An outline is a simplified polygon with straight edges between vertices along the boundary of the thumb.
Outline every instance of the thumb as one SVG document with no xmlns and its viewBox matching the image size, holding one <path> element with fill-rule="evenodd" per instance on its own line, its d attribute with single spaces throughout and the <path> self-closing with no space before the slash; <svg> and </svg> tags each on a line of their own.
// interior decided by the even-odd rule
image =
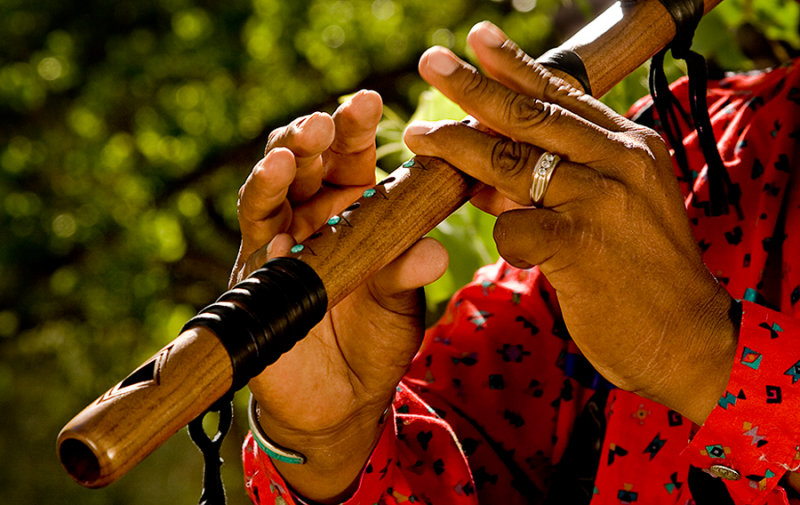
<svg viewBox="0 0 800 505">
<path fill-rule="evenodd" d="M 507 211 L 498 216 L 494 228 L 493 237 L 497 245 L 499 254 L 512 265 L 519 268 L 526 268 L 544 263 L 555 256 L 572 233 L 573 227 L 572 221 L 567 215 L 548 209 L 519 208 Z"/>
<path fill-rule="evenodd" d="M 390 311 L 406 313 L 410 311 L 417 312 L 417 298 L 414 293 L 417 289 L 433 282 L 443 275 L 447 269 L 449 257 L 446 250 L 442 244 L 431 238 L 423 238 L 392 262 L 374 275 L 369 282 L 372 294 L 380 305 Z"/>
</svg>

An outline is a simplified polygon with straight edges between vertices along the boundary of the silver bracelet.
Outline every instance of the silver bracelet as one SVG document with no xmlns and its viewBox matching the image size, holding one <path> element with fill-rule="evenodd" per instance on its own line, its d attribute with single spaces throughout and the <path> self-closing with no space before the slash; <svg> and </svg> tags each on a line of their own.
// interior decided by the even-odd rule
<svg viewBox="0 0 800 505">
<path fill-rule="evenodd" d="M 273 443 L 264 432 L 258 420 L 257 407 L 257 403 L 251 392 L 249 403 L 248 414 L 248 421 L 251 432 L 259 448 L 271 458 L 278 461 L 291 464 L 306 464 L 306 458 L 303 454 L 280 447 Z"/>
</svg>

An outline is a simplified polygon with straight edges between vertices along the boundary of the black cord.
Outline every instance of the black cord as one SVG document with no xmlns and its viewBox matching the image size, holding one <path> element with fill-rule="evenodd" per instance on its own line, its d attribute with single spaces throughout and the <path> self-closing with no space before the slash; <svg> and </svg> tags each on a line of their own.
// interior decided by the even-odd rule
<svg viewBox="0 0 800 505">
<path fill-rule="evenodd" d="M 190 437 L 202 452 L 204 459 L 204 485 L 199 505 L 225 505 L 225 494 L 220 472 L 222 463 L 220 452 L 223 439 L 231 427 L 232 417 L 231 401 L 234 393 L 290 349 L 322 319 L 327 309 L 327 296 L 322 282 L 311 267 L 299 260 L 291 258 L 278 258 L 269 261 L 260 269 L 225 293 L 186 324 L 181 332 L 196 327 L 205 327 L 211 330 L 227 351 L 231 361 L 233 379 L 230 391 L 196 419 L 189 423 L 188 429 Z M 210 412 L 219 412 L 219 424 L 217 434 L 210 440 L 203 428 L 203 419 Z"/>
<path fill-rule="evenodd" d="M 675 112 L 673 105 L 677 100 L 671 91 L 664 70 L 664 59 L 667 49 L 665 48 L 652 57 L 650 68 L 649 84 L 654 106 L 659 116 L 662 129 L 668 141 L 674 152 L 674 157 L 681 170 L 684 180 L 692 187 L 693 179 L 686 151 L 682 142 L 683 134 Z"/>
<path fill-rule="evenodd" d="M 226 498 L 221 476 L 221 467 L 223 463 L 220 453 L 223 440 L 229 431 L 232 423 L 232 393 L 220 399 L 205 412 L 189 423 L 188 430 L 190 437 L 200 450 L 204 459 L 204 467 L 203 488 L 200 499 L 199 505 L 225 505 Z M 219 418 L 217 432 L 213 438 L 209 438 L 203 427 L 203 420 L 209 412 L 219 412 Z"/>
<path fill-rule="evenodd" d="M 697 132 L 699 141 L 707 166 L 706 174 L 709 186 L 709 203 L 706 207 L 706 213 L 712 216 L 729 214 L 729 204 L 734 205 L 740 218 L 742 214 L 739 202 L 741 193 L 740 188 L 732 183 L 721 159 L 708 112 L 707 97 L 707 72 L 705 59 L 698 53 L 691 51 L 691 44 L 697 26 L 703 14 L 703 0 L 660 0 L 674 21 L 676 28 L 676 34 L 672 42 L 652 59 L 650 70 L 650 91 L 667 139 L 674 151 L 675 159 L 691 191 L 693 187 L 693 176 L 685 149 L 682 142 L 683 136 L 677 117 L 678 111 L 683 117 L 684 121 L 693 126 Z M 664 57 L 667 50 L 671 50 L 673 57 L 686 61 L 689 84 L 689 93 L 692 122 L 688 118 L 669 88 L 664 70 Z"/>
</svg>

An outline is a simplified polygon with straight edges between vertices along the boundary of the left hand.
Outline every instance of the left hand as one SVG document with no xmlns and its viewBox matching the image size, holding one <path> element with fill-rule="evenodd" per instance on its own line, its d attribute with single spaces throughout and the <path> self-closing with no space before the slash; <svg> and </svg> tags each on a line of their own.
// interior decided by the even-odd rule
<svg viewBox="0 0 800 505">
<path fill-rule="evenodd" d="M 420 75 L 482 124 L 483 131 L 458 122 L 413 123 L 405 133 L 405 141 L 416 154 L 440 157 L 492 187 L 472 200 L 482 208 L 499 216 L 493 233 L 501 255 L 513 265 L 523 268 L 538 265 L 557 293 L 564 320 L 574 341 L 601 374 L 621 388 L 634 391 L 679 411 L 697 423 L 703 422 L 726 387 L 735 350 L 738 323 L 731 320 L 732 299 L 705 267 L 690 229 L 667 147 L 655 132 L 623 118 L 596 100 L 555 77 L 520 50 L 495 27 L 485 22 L 475 26 L 468 40 L 490 79 L 444 48 L 432 48 L 423 55 L 419 65 Z M 554 172 L 541 208 L 530 208 L 531 171 L 544 150 L 560 155 L 562 160 Z"/>
<path fill-rule="evenodd" d="M 274 443 L 306 455 L 307 464 L 299 465 L 274 461 L 277 469 L 296 492 L 318 503 L 341 503 L 352 491 L 383 428 L 381 419 L 420 344 L 424 330 L 422 287 L 439 277 L 447 267 L 447 252 L 435 241 L 426 237 L 388 265 L 371 276 L 325 315 L 310 333 L 248 384 L 259 405 L 259 423 Z M 332 116 L 314 112 L 270 133 L 265 157 L 256 164 L 239 193 L 238 214 L 242 236 L 239 256 L 231 276 L 231 284 L 237 283 L 271 258 L 289 254 L 291 247 L 306 238 L 375 183 L 375 132 L 383 110 L 379 94 L 364 90 L 347 99 Z"/>
</svg>

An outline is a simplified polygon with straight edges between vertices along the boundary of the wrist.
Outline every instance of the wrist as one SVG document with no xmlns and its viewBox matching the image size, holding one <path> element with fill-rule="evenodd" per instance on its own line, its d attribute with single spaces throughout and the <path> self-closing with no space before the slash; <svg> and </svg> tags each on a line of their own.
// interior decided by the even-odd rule
<svg viewBox="0 0 800 505">
<path fill-rule="evenodd" d="M 741 317 L 741 303 L 731 297 L 722 286 L 717 285 L 717 290 L 707 302 L 698 304 L 695 317 L 689 319 L 689 325 L 685 327 L 686 338 L 682 340 L 685 344 L 675 351 L 669 358 L 677 365 L 666 369 L 669 379 L 659 395 L 654 395 L 653 399 L 677 411 L 698 425 L 702 425 L 724 393 L 729 381 L 738 341 L 738 333 Z"/>
<path fill-rule="evenodd" d="M 391 405 L 372 405 L 363 407 L 337 425 L 313 430 L 301 430 L 283 425 L 266 415 L 259 415 L 260 410 L 254 400 L 252 414 L 255 425 L 252 430 L 256 443 L 267 456 L 292 490 L 306 499 L 320 504 L 339 503 L 345 500 L 356 490 L 361 473 L 385 427 Z M 256 434 L 259 430 L 269 448 L 265 451 Z"/>
</svg>

